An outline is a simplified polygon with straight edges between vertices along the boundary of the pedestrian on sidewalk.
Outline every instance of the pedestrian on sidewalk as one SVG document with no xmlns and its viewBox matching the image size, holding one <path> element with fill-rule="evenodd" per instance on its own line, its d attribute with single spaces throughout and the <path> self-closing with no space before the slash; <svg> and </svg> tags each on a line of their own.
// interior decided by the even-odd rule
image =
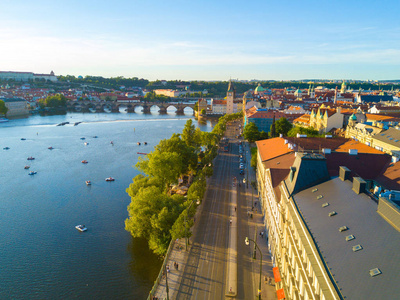
<svg viewBox="0 0 400 300">
<path fill-rule="evenodd" d="M 237 209 L 235 205 L 235 211 L 236 213 L 236 209 Z"/>
<path fill-rule="evenodd" d="M 230 225 L 232 225 L 232 219 L 230 219 Z"/>
<path fill-rule="evenodd" d="M 176 264 L 176 270 L 180 269 L 179 268 L 179 264 L 177 262 Z"/>
<path fill-rule="evenodd" d="M 262 238 L 263 238 L 264 232 L 262 230 L 261 233 L 260 233 Z"/>
</svg>

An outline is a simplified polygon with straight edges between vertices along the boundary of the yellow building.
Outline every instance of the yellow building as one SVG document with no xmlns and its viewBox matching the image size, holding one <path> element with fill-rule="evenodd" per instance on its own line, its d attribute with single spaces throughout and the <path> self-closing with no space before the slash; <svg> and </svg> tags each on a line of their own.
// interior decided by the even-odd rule
<svg viewBox="0 0 400 300">
<path fill-rule="evenodd" d="M 309 125 L 321 133 L 325 133 L 329 131 L 334 128 L 338 129 L 343 127 L 344 116 L 341 112 L 341 108 L 339 107 L 336 109 L 332 109 L 328 107 L 326 109 L 324 105 L 321 105 L 317 110 L 313 109 L 310 115 L 310 121 Z"/>
</svg>

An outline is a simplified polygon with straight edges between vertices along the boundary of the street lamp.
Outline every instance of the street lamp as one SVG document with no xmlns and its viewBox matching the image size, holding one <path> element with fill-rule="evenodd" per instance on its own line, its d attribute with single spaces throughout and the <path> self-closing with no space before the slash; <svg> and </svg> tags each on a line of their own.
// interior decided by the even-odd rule
<svg viewBox="0 0 400 300">
<path fill-rule="evenodd" d="M 260 253 L 260 274 L 259 287 L 258 291 L 259 299 L 261 299 L 261 286 L 262 270 L 262 253 L 257 244 L 254 240 L 247 237 L 245 239 L 245 244 L 248 245 L 250 244 L 250 241 L 254 242 L 254 243 L 256 247 L 259 251 Z M 254 258 L 255 260 L 255 257 Z"/>
</svg>

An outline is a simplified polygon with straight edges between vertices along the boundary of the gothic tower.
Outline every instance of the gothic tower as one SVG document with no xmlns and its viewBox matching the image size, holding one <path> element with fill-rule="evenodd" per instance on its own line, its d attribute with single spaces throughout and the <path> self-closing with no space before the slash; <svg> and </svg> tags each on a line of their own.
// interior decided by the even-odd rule
<svg viewBox="0 0 400 300">
<path fill-rule="evenodd" d="M 226 110 L 226 114 L 231 114 L 234 112 L 233 109 L 233 100 L 234 100 L 236 95 L 235 94 L 235 89 L 233 85 L 231 80 L 230 79 L 227 92 L 226 101 L 227 99 Z"/>
</svg>

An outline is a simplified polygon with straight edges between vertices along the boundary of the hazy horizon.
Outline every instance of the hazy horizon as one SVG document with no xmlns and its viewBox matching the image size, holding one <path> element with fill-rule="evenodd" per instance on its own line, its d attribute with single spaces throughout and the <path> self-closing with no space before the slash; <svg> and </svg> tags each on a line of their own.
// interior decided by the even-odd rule
<svg viewBox="0 0 400 300">
<path fill-rule="evenodd" d="M 300 78 L 332 78 L 338 80 L 395 80 L 399 78 L 400 56 L 400 27 L 397 14 L 400 7 L 400 1 L 392 0 L 385 1 L 385 5 L 369 0 L 361 2 L 340 0 L 332 2 L 311 0 L 298 2 L 284 1 L 270 3 L 263 1 L 214 1 L 188 2 L 177 0 L 165 2 L 157 0 L 151 1 L 79 1 L 59 2 L 40 0 L 33 2 L 25 0 L 17 1 L 4 0 L 0 13 L 0 37 L 3 45 L 0 49 L 0 66 L 3 71 L 30 71 L 36 73 L 48 73 L 52 70 L 58 75 L 117 77 L 117 76 L 145 78 L 149 80 L 225 81 L 235 77 L 241 80 L 305 80 Z"/>
</svg>

